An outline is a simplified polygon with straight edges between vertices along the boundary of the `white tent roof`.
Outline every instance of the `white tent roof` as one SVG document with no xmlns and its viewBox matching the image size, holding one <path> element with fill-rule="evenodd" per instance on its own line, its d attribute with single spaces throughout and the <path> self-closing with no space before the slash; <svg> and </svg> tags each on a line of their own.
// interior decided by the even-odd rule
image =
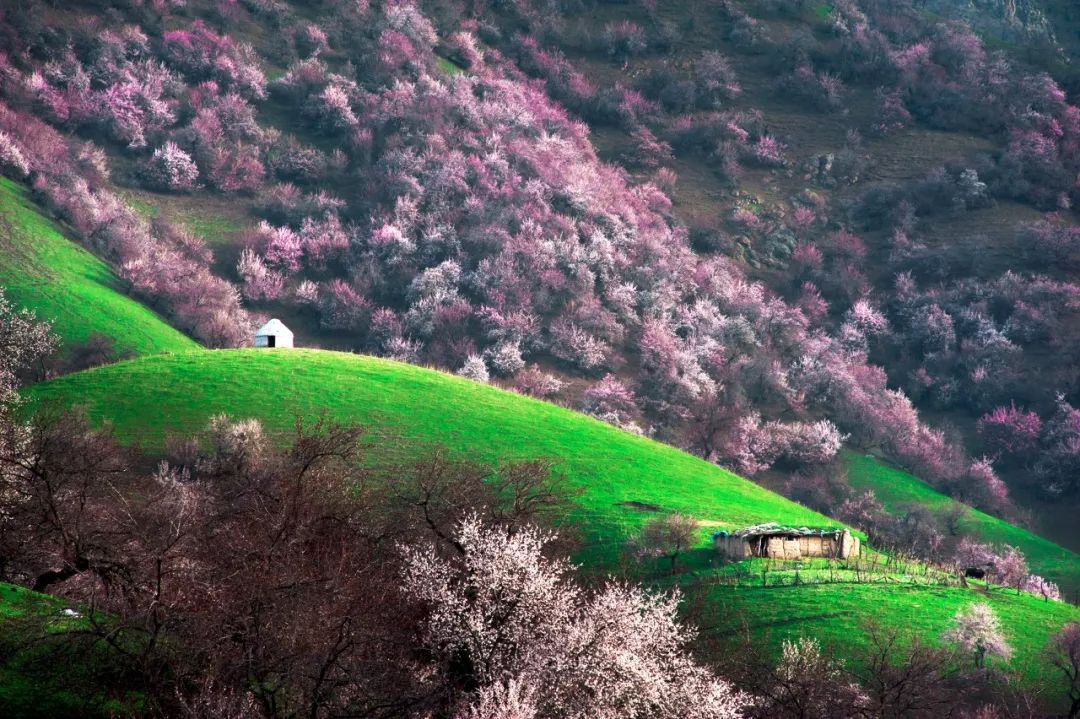
<svg viewBox="0 0 1080 719">
<path fill-rule="evenodd" d="M 287 337 L 293 337 L 293 333 L 279 320 L 275 318 L 269 321 L 260 328 L 255 335 L 258 337 L 264 336 Z"/>
</svg>

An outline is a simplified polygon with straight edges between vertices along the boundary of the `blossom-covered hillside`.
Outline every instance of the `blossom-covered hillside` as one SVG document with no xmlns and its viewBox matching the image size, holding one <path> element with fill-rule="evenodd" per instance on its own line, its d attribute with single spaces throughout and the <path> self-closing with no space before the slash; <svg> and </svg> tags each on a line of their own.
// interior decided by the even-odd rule
<svg viewBox="0 0 1080 719">
<path fill-rule="evenodd" d="M 867 304 L 855 306 L 835 339 L 812 308 L 785 303 L 723 255 L 695 253 L 659 185 L 597 160 L 585 124 L 560 106 L 542 82 L 528 78 L 501 49 L 496 25 L 449 5 L 323 3 L 316 11 L 277 3 L 118 6 L 105 15 L 77 5 L 47 12 L 7 11 L 3 135 L 8 173 L 25 177 L 49 206 L 124 274 L 136 292 L 168 310 L 178 325 L 212 346 L 244 344 L 252 333 L 248 312 L 274 311 L 323 328 L 325 342 L 488 376 L 541 396 L 565 397 L 620 425 L 644 429 L 749 473 L 781 461 L 800 466 L 831 459 L 846 432 L 865 445 L 880 446 L 931 479 L 973 483 L 972 494 L 988 504 L 1004 500 L 1001 485 L 982 471 L 951 475 L 939 466 L 950 449 L 942 436 L 920 424 L 909 403 L 867 361 L 860 337 L 875 334 L 884 320 Z M 203 239 L 180 223 L 142 218 L 130 200 L 153 204 L 153 191 L 182 207 L 197 207 L 201 196 L 228 193 L 244 211 L 232 251 L 237 265 L 221 273 Z M 769 164 L 775 151 L 759 119 L 728 120 L 730 132 L 749 143 L 747 160 Z M 700 64 L 716 101 L 739 88 L 724 58 L 708 55 Z M 641 123 L 653 103 L 629 92 L 611 108 L 624 122 Z M 567 89 L 605 104 L 586 79 L 568 71 Z M 514 46 L 535 63 L 558 63 L 525 37 Z M 642 124 L 636 136 L 664 147 Z"/>
<path fill-rule="evenodd" d="M 1073 425 L 1077 312 L 1071 206 L 1080 165 L 1078 112 L 1059 84 L 1072 81 L 1053 27 L 1069 27 L 1058 6 L 1004 4 L 982 14 L 960 4 L 754 2 L 628 3 L 282 2 L 274 0 L 162 2 L 13 7 L 4 12 L 0 144 L 4 168 L 123 276 L 133 292 L 209 347 L 243 346 L 268 314 L 284 318 L 308 345 L 356 350 L 444 368 L 573 406 L 629 430 L 646 433 L 746 474 L 758 475 L 828 512 L 854 496 L 834 458 L 842 445 L 878 452 L 966 503 L 1015 519 L 1019 516 L 1002 473 L 1029 508 L 1049 497 L 1074 502 L 1079 429 Z"/>
</svg>

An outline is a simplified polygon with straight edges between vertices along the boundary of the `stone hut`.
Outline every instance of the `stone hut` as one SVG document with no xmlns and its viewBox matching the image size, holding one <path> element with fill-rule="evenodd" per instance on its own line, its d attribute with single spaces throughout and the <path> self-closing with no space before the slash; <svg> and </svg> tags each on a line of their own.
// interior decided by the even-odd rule
<svg viewBox="0 0 1080 719">
<path fill-rule="evenodd" d="M 294 334 L 281 321 L 275 318 L 271 320 L 258 329 L 255 338 L 254 346 L 258 348 L 292 348 L 294 345 Z"/>
<path fill-rule="evenodd" d="M 713 534 L 714 545 L 722 556 L 735 560 L 759 557 L 779 559 L 798 559 L 806 557 L 845 558 L 858 556 L 860 552 L 860 540 L 847 529 L 832 528 L 787 527 L 772 523 L 744 528 L 730 533 L 722 531 Z"/>
</svg>

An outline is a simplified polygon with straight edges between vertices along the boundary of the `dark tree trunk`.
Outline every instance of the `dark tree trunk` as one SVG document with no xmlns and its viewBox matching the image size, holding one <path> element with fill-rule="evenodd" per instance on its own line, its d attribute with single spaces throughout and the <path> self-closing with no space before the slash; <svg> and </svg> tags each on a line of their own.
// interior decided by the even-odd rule
<svg viewBox="0 0 1080 719">
<path fill-rule="evenodd" d="M 69 564 L 60 569 L 55 569 L 49 570 L 37 576 L 32 587 L 32 591 L 45 593 L 51 585 L 65 581 L 89 568 L 89 563 L 85 558 L 79 557 L 74 564 Z"/>
</svg>

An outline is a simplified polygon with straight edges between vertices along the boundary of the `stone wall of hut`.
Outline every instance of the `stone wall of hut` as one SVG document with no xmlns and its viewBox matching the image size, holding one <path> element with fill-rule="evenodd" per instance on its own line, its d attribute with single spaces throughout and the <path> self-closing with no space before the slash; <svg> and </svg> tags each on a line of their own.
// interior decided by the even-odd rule
<svg viewBox="0 0 1080 719">
<path fill-rule="evenodd" d="M 788 535 L 744 537 L 732 536 L 717 536 L 714 541 L 714 547 L 725 557 L 736 560 L 759 556 L 777 559 L 791 560 L 806 557 L 845 558 L 858 555 L 860 551 L 860 540 L 846 530 L 835 534 L 824 535 L 792 536 Z"/>
<path fill-rule="evenodd" d="M 717 549 L 723 556 L 737 560 L 747 558 L 752 556 L 750 546 L 747 539 L 741 537 L 727 536 L 719 536 L 713 541 Z"/>
</svg>

